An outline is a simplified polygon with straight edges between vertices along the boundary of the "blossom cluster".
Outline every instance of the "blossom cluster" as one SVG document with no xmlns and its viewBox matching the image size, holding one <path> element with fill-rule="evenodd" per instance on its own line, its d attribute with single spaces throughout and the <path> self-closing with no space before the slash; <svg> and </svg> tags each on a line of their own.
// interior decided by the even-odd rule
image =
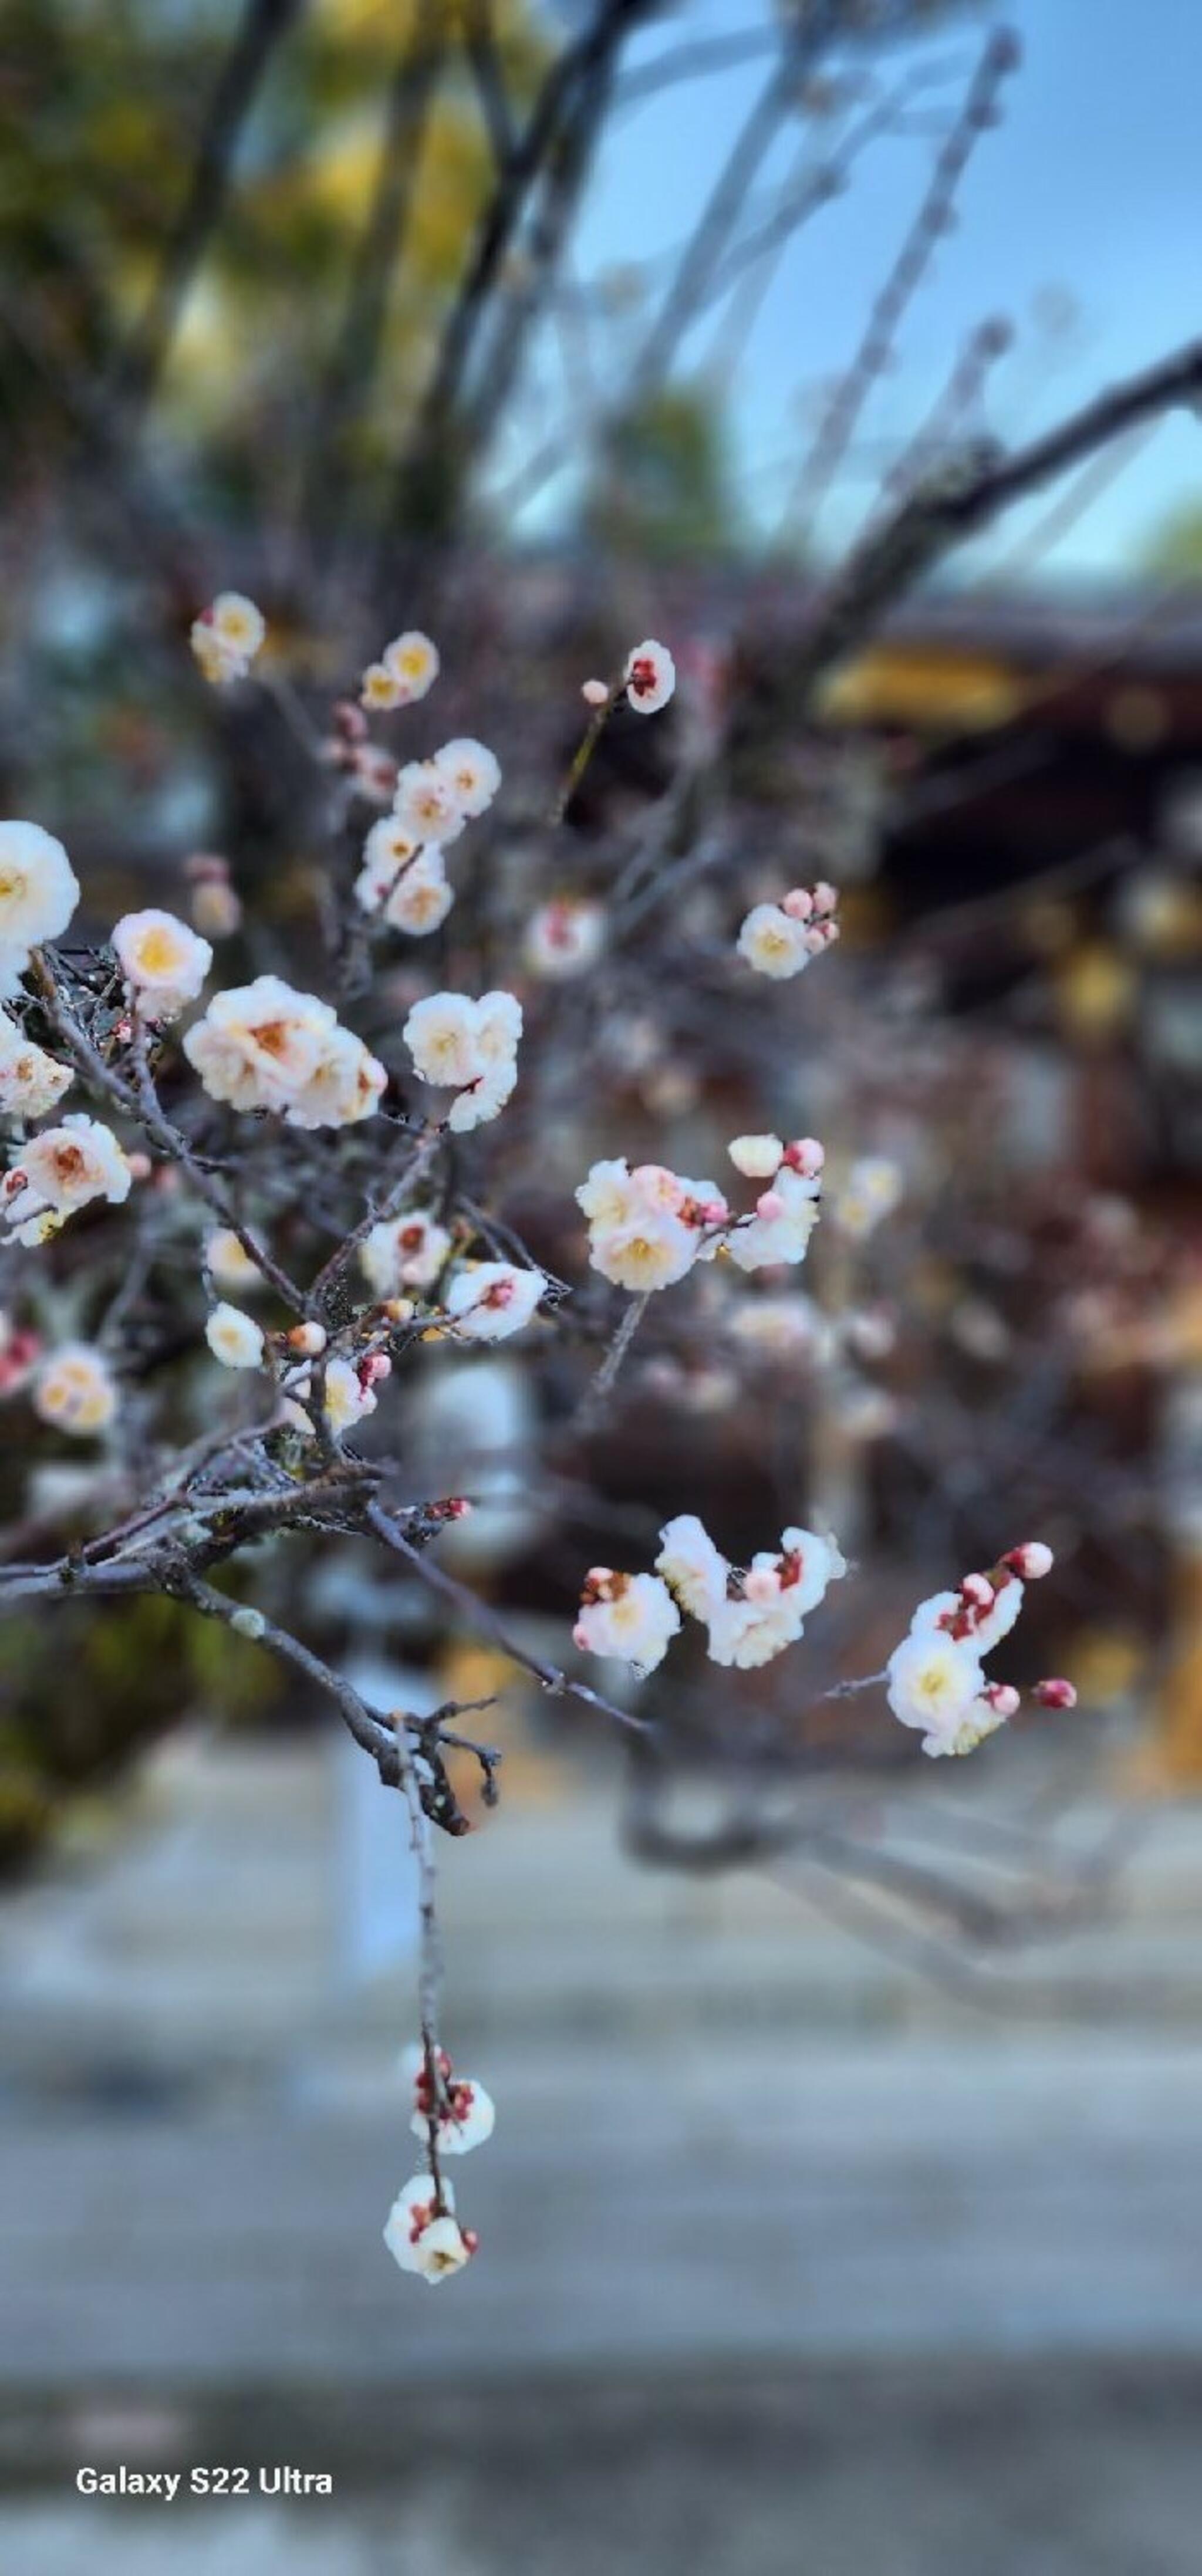
<svg viewBox="0 0 1202 2576">
<path fill-rule="evenodd" d="M 742 923 L 737 942 L 738 952 L 754 970 L 779 981 L 795 977 L 839 938 L 838 891 L 826 881 L 819 881 L 813 888 L 797 887 L 786 893 L 779 903 L 765 901 L 753 907 Z"/>
<path fill-rule="evenodd" d="M 440 657 L 437 648 L 428 636 L 417 630 L 407 630 L 386 645 L 379 660 L 369 665 L 363 674 L 361 685 L 361 704 L 368 709 L 385 712 L 418 702 L 427 695 L 439 673 Z"/>
<path fill-rule="evenodd" d="M 746 1176 L 770 1179 L 751 1213 L 735 1216 L 716 1183 L 689 1180 L 660 1165 L 628 1166 L 625 1158 L 597 1161 L 574 1195 L 589 1223 L 590 1263 L 607 1279 L 640 1295 L 662 1290 L 682 1279 L 696 1262 L 725 1254 L 745 1273 L 767 1266 L 799 1264 L 804 1258 L 819 1209 L 823 1147 L 809 1137 L 786 1144 L 773 1136 L 734 1139 L 730 1157 Z"/>
<path fill-rule="evenodd" d="M 402 2188 L 389 2213 L 383 2232 L 385 2244 L 400 2268 L 435 2284 L 461 2270 L 478 2246 L 476 2231 L 463 2229 L 455 2216 L 455 2192 L 440 2170 L 443 2157 L 468 2153 L 491 2138 L 496 2119 L 493 2101 L 476 2079 L 456 2077 L 445 2050 L 416 2052 L 411 2130 L 430 2145 L 431 2170 L 411 2177 Z"/>
<path fill-rule="evenodd" d="M 264 973 L 248 985 L 219 992 L 184 1037 L 183 1048 L 210 1096 L 242 1110 L 271 1110 L 291 1124 L 306 1129 L 352 1124 L 374 1113 L 387 1081 L 385 1069 L 357 1036 L 339 1023 L 333 1007 L 313 995 L 297 991 L 276 975 Z"/>
<path fill-rule="evenodd" d="M 887 1696 L 892 1713 L 906 1726 L 923 1731 L 922 1751 L 933 1757 L 967 1755 L 1018 1711 L 1021 1694 L 1011 1685 L 988 1681 L 981 1659 L 1013 1630 L 1022 1607 L 1027 1582 L 1045 1577 L 1053 1565 L 1052 1551 L 1043 1542 L 1030 1542 L 1010 1550 L 989 1573 L 967 1574 L 957 1590 L 935 1594 L 917 1606 L 908 1635 L 893 1652 L 887 1667 Z M 1037 1684 L 1035 1695 L 1044 1705 L 1063 1708 L 1073 1706 L 1076 1696 L 1070 1683 L 1057 1679 Z"/>
<path fill-rule="evenodd" d="M 805 1617 L 821 1603 L 831 1582 L 847 1572 L 846 1564 L 834 1539 L 797 1526 L 784 1530 L 778 1550 L 758 1552 L 747 1569 L 736 1569 L 720 1551 L 696 1514 L 675 1516 L 660 1532 L 661 1548 L 653 1574 L 630 1574 L 595 1566 L 587 1574 L 573 1640 L 581 1650 L 626 1661 L 640 1678 L 657 1668 L 680 1627 L 682 1610 L 706 1627 L 709 1658 L 722 1666 L 749 1669 L 763 1665 L 803 1636 Z"/>
<path fill-rule="evenodd" d="M 392 815 L 382 818 L 368 833 L 354 890 L 360 909 L 413 936 L 431 935 L 443 922 L 455 898 L 445 873 L 443 853 L 472 819 L 478 819 L 493 801 L 501 781 L 500 766 L 491 750 L 471 737 L 460 737 L 446 743 L 431 759 L 406 763 L 397 774 Z"/>
<path fill-rule="evenodd" d="M 516 1054 L 523 1023 L 522 1008 L 510 992 L 495 989 L 477 1000 L 445 991 L 426 997 L 411 1008 L 402 1033 L 418 1076 L 431 1086 L 456 1092 L 446 1122 L 452 1132 L 466 1132 L 496 1116 L 511 1096 L 516 1082 Z"/>
<path fill-rule="evenodd" d="M 266 627 L 262 613 L 253 601 L 237 591 L 223 591 L 194 620 L 190 632 L 192 651 L 204 678 L 217 686 L 246 677 L 265 639 Z"/>
</svg>

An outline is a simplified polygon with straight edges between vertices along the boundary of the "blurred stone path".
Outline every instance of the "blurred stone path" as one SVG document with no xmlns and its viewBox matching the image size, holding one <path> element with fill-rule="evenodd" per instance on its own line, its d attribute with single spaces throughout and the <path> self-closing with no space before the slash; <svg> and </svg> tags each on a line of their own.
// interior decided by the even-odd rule
<svg viewBox="0 0 1202 2576">
<path fill-rule="evenodd" d="M 443 1855 L 450 2040 L 500 2104 L 495 2141 L 457 2171 L 461 2208 L 483 2239 L 477 2263 L 436 2295 L 397 2274 L 379 2238 L 389 2200 L 414 2161 L 395 2060 L 409 2027 L 409 1968 L 351 1983 L 341 1931 L 347 1858 L 335 1828 L 339 1755 L 326 1744 L 242 1749 L 178 1744 L 153 1772 L 108 1851 L 61 1868 L 0 1905 L 0 2570 L 39 2576 L 512 2576 L 917 2576 L 1198 2576 L 1197 2426 L 1202 2386 L 1202 1816 L 1163 1817 L 1126 1877 L 1122 1912 L 1040 1955 L 1010 2013 L 989 2015 L 837 1932 L 787 1887 L 759 1877 L 682 1884 L 624 1863 L 603 1788 L 551 1809 L 509 1807 L 487 1833 Z M 83 2458 L 157 2465 L 244 2458 L 332 2470 L 335 2499 L 138 2509 L 77 2499 L 71 2473 Z"/>
</svg>

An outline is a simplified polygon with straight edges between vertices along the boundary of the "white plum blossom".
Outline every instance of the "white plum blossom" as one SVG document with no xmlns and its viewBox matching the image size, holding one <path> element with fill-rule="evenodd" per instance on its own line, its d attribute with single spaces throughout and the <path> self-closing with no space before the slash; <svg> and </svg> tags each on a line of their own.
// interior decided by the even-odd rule
<svg viewBox="0 0 1202 2576">
<path fill-rule="evenodd" d="M 446 876 L 440 853 L 436 848 L 422 851 L 405 867 L 383 905 L 383 917 L 390 927 L 415 937 L 431 936 L 442 925 L 454 903 L 454 891 Z"/>
<path fill-rule="evenodd" d="M 233 1370 L 254 1370 L 264 1365 L 265 1337 L 258 1323 L 230 1303 L 222 1301 L 211 1310 L 205 1326 L 205 1338 L 212 1355 L 224 1366 Z"/>
<path fill-rule="evenodd" d="M 671 1638 L 680 1631 L 680 1613 L 665 1582 L 647 1573 L 632 1575 L 601 1567 L 590 1569 L 583 1589 L 581 1605 L 572 1636 L 579 1649 L 628 1663 L 637 1677 L 644 1678 L 662 1662 Z"/>
<path fill-rule="evenodd" d="M 73 1113 L 58 1126 L 44 1130 L 26 1141 L 4 1184 L 7 1217 L 16 1238 L 25 1245 L 45 1240 L 68 1216 L 100 1197 L 118 1205 L 127 1198 L 133 1178 L 131 1167 L 115 1135 L 107 1126 L 83 1113 Z"/>
<path fill-rule="evenodd" d="M 688 1273 L 698 1257 L 699 1239 L 696 1233 L 669 1211 L 651 1207 L 633 1212 L 626 1223 L 592 1232 L 590 1256 L 592 1266 L 611 1282 L 639 1295 L 657 1292 L 674 1285 Z"/>
<path fill-rule="evenodd" d="M 253 601 L 237 591 L 224 591 L 194 620 L 190 633 L 192 651 L 205 678 L 216 685 L 245 677 L 265 639 L 266 625 L 261 612 Z"/>
<path fill-rule="evenodd" d="M 455 2076 L 445 2052 L 439 2051 L 440 2112 L 436 2134 L 437 2156 L 466 2154 L 489 2140 L 495 2127 L 495 2105 L 479 2079 Z M 429 2137 L 429 2081 L 423 2052 L 419 2052 L 414 2074 L 414 2108 L 410 2123 L 412 2133 L 426 2141 Z"/>
<path fill-rule="evenodd" d="M 902 1195 L 902 1175 L 896 1163 L 885 1156 L 862 1157 L 851 1165 L 830 1206 L 830 1217 L 840 1232 L 854 1240 L 864 1240 L 896 1207 Z"/>
<path fill-rule="evenodd" d="M 183 1047 L 210 1096 L 243 1110 L 271 1109 L 283 1112 L 316 1074 L 327 1034 L 337 1025 L 334 1009 L 314 995 L 301 993 L 273 974 L 262 974 L 247 986 L 229 988 L 212 996 L 204 1015 L 184 1036 Z"/>
<path fill-rule="evenodd" d="M 1011 1631 L 1022 1607 L 1026 1580 L 1039 1579 L 1052 1568 L 1052 1552 L 1040 1541 L 1010 1550 L 990 1572 L 965 1575 L 958 1589 L 932 1595 L 916 1606 L 909 1634 L 890 1657 L 887 1669 L 889 1706 L 904 1725 L 924 1729 L 923 1752 L 933 1756 L 962 1755 L 972 1750 L 1011 1716 L 1019 1705 L 1019 1694 L 1009 1685 L 987 1682 L 980 1658 Z"/>
<path fill-rule="evenodd" d="M 478 1077 L 480 1067 L 477 1042 L 478 1022 L 477 1005 L 471 997 L 445 992 L 423 998 L 410 1011 L 402 1034 L 420 1078 L 435 1087 L 460 1089 Z"/>
<path fill-rule="evenodd" d="M 834 887 L 822 881 L 813 888 L 793 887 L 778 903 L 761 902 L 743 920 L 737 944 L 739 954 L 757 971 L 781 981 L 795 976 L 840 937 L 837 918 L 838 895 Z"/>
<path fill-rule="evenodd" d="M 462 2231 L 453 2214 L 454 2196 L 450 2185 L 444 2180 L 441 2187 L 441 2209 L 439 2192 L 432 2175 L 425 2173 L 414 2176 L 404 2185 L 391 2210 L 383 2232 L 384 2241 L 400 2268 L 436 2283 L 464 2267 L 477 2246 L 474 2233 Z"/>
<path fill-rule="evenodd" d="M 791 1527 L 783 1532 L 779 1552 L 760 1551 L 745 1571 L 736 1570 L 718 1548 L 696 1514 L 682 1514 L 665 1524 L 654 1569 L 676 1605 L 707 1627 L 709 1658 L 722 1666 L 750 1669 L 769 1661 L 802 1636 L 805 1616 L 821 1602 L 831 1582 L 848 1571 L 836 1541 L 804 1528 Z M 596 1641 L 611 1631 L 608 1624 L 615 1598 L 621 1610 L 629 1587 L 647 1578 L 616 1576 L 602 1567 L 588 1576 L 576 1641 L 589 1643 L 595 1652 L 616 1651 Z M 657 1662 L 669 1642 L 666 1634 L 659 1646 Z M 635 1613 L 625 1612 L 628 1625 Z"/>
<path fill-rule="evenodd" d="M 749 1178 L 770 1179 L 776 1174 L 784 1158 L 785 1146 L 781 1139 L 771 1134 L 747 1134 L 730 1140 L 727 1149 L 730 1160 L 742 1175 Z"/>
<path fill-rule="evenodd" d="M 413 703 L 425 698 L 441 670 L 438 648 L 427 635 L 418 630 L 406 630 L 384 647 L 383 664 L 402 693 L 401 703 Z"/>
<path fill-rule="evenodd" d="M 802 1637 L 802 1617 L 791 1594 L 780 1587 L 771 1555 L 756 1555 L 744 1581 L 754 1587 L 716 1605 L 708 1620 L 710 1658 L 720 1666 L 754 1669 L 763 1665 Z"/>
<path fill-rule="evenodd" d="M 387 1078 L 385 1070 L 354 1035 L 341 1027 L 331 1006 L 313 995 L 298 992 L 277 976 L 266 974 L 247 985 L 213 995 L 204 1014 L 185 1035 L 182 1047 L 211 1096 L 241 1110 L 269 1109 L 306 1128 L 351 1123 L 374 1112 Z"/>
<path fill-rule="evenodd" d="M 209 942 L 171 913 L 154 907 L 123 915 L 113 929 L 112 940 L 126 983 L 134 993 L 140 1015 L 155 1024 L 174 1018 L 198 996 L 212 962 L 213 951 Z"/>
<path fill-rule="evenodd" d="M 738 952 L 755 971 L 777 980 L 786 980 L 799 974 L 812 962 L 805 924 L 785 913 L 777 904 L 766 902 L 754 906 L 742 922 L 737 943 Z"/>
<path fill-rule="evenodd" d="M 363 846 L 360 872 L 354 886 L 355 899 L 366 913 L 377 913 L 399 881 L 402 873 L 422 852 L 422 844 L 402 830 L 394 816 L 382 816 L 369 830 Z"/>
<path fill-rule="evenodd" d="M 463 1133 L 499 1114 L 516 1084 L 516 1050 L 522 1027 L 522 1009 L 511 994 L 496 989 L 478 1000 L 447 992 L 425 997 L 411 1009 L 402 1032 L 418 1075 L 434 1087 L 453 1089 L 457 1094 L 447 1119 L 450 1128 Z"/>
<path fill-rule="evenodd" d="M 510 1337 L 530 1322 L 549 1283 L 541 1270 L 497 1262 L 481 1262 L 460 1268 L 446 1293 L 445 1311 L 453 1320 L 461 1337 L 494 1341 Z"/>
<path fill-rule="evenodd" d="M 33 948 L 60 936 L 69 925 L 79 900 L 80 889 L 62 842 L 34 822 L 15 820 L 0 822 L 0 993 L 12 995 L 27 965 Z"/>
<path fill-rule="evenodd" d="M 338 1024 L 327 1035 L 314 1073 L 287 1106 L 284 1114 L 289 1124 L 309 1130 L 355 1123 L 375 1113 L 387 1082 L 387 1070 L 356 1035 Z"/>
<path fill-rule="evenodd" d="M 51 1354 L 37 1372 L 33 1393 L 34 1409 L 43 1421 L 75 1437 L 89 1437 L 107 1429 L 117 1410 L 117 1388 L 107 1361 L 98 1348 L 80 1342 L 64 1344 Z"/>
<path fill-rule="evenodd" d="M 649 715 L 659 711 L 669 702 L 675 691 L 676 673 L 673 657 L 665 645 L 653 639 L 646 639 L 632 649 L 625 664 L 624 679 L 628 703 L 633 710 L 643 715 Z"/>
<path fill-rule="evenodd" d="M 802 1527 L 791 1527 L 783 1532 L 779 1553 L 758 1552 L 744 1576 L 728 1586 L 726 1595 L 708 1615 L 710 1659 L 746 1670 L 761 1665 L 802 1637 L 805 1617 L 822 1602 L 831 1582 L 846 1574 L 846 1563 L 835 1541 Z"/>
<path fill-rule="evenodd" d="M 371 1364 L 357 1364 L 339 1355 L 328 1362 L 324 1378 L 324 1416 L 331 1435 L 337 1439 L 376 1409 L 378 1401 Z M 304 1401 L 313 1393 L 310 1371 L 304 1370 L 288 1380 L 288 1390 L 282 1410 L 285 1420 L 304 1437 L 313 1437 L 313 1423 Z M 376 1361 L 374 1369 L 387 1373 L 388 1361 Z"/>
<path fill-rule="evenodd" d="M 445 743 L 435 755 L 435 766 L 449 781 L 459 813 L 467 819 L 479 818 L 493 802 L 501 783 L 501 768 L 495 754 L 474 738 L 460 737 Z"/>
<path fill-rule="evenodd" d="M 366 667 L 361 677 L 360 702 L 363 707 L 374 712 L 388 712 L 400 707 L 405 701 L 400 683 L 383 662 L 373 662 Z"/>
<path fill-rule="evenodd" d="M 381 917 L 392 927 L 414 936 L 428 936 L 440 927 L 453 905 L 454 892 L 446 877 L 440 847 L 423 847 L 401 828 L 395 817 L 384 817 L 371 828 L 364 846 L 363 863 L 353 891 L 362 910 Z"/>
<path fill-rule="evenodd" d="M 7 1014 L 0 1011 L 0 1115 L 29 1121 L 44 1116 L 54 1109 L 74 1079 L 72 1071 L 23 1034 Z"/>
<path fill-rule="evenodd" d="M 985 1672 L 970 1643 L 956 1640 L 936 1627 L 913 1632 L 895 1649 L 888 1662 L 887 1698 L 894 1715 L 906 1726 L 923 1730 L 923 1751 L 936 1754 L 955 1750 L 961 1727 L 985 1688 Z"/>
<path fill-rule="evenodd" d="M 724 1601 L 731 1567 L 695 1514 L 676 1515 L 660 1532 L 661 1552 L 655 1560 L 655 1569 L 668 1586 L 681 1608 L 694 1617 L 706 1622 Z"/>
<path fill-rule="evenodd" d="M 203 1251 L 204 1266 L 216 1286 L 248 1294 L 261 1289 L 267 1284 L 263 1273 L 247 1251 L 238 1234 L 230 1228 L 215 1228 L 206 1236 Z"/>
<path fill-rule="evenodd" d="M 574 1196 L 590 1224 L 590 1264 L 612 1282 L 641 1295 L 664 1289 L 681 1280 L 705 1252 L 730 1215 L 724 1199 L 712 1182 L 692 1182 L 657 1164 L 628 1168 L 624 1158 L 596 1162 Z"/>
<path fill-rule="evenodd" d="M 426 1212 L 410 1209 L 394 1219 L 382 1220 L 371 1228 L 360 1247 L 359 1261 L 370 1286 L 381 1299 L 395 1297 L 402 1287 L 430 1287 L 438 1277 L 453 1246 L 450 1232 Z"/>
<path fill-rule="evenodd" d="M 757 1204 L 756 1214 L 748 1221 L 733 1226 L 725 1242 L 731 1258 L 744 1273 L 779 1264 L 795 1266 L 804 1260 L 812 1231 L 819 1215 L 820 1185 L 817 1179 L 808 1179 L 785 1163 Z"/>
<path fill-rule="evenodd" d="M 553 899 L 538 907 L 527 924 L 523 949 L 526 964 L 534 974 L 548 980 L 567 978 L 587 969 L 601 953 L 605 943 L 606 919 L 604 908 L 595 902 L 565 896 Z"/>
<path fill-rule="evenodd" d="M 402 831 L 420 845 L 446 845 L 462 833 L 466 818 L 451 775 L 433 759 L 406 763 L 398 773 L 394 797 L 394 811 Z"/>
</svg>

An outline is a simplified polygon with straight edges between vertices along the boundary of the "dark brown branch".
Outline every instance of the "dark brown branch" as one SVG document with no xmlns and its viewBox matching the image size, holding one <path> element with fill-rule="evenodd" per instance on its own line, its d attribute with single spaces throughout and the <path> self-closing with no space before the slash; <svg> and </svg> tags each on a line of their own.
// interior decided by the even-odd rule
<svg viewBox="0 0 1202 2576">
<path fill-rule="evenodd" d="M 427 517 L 431 475 L 448 473 L 453 465 L 455 415 L 467 372 L 499 278 L 534 187 L 564 128 L 577 112 L 579 100 L 602 78 L 626 35 L 649 10 L 653 0 L 600 0 L 595 16 L 579 41 L 563 50 L 551 68 L 482 217 L 460 286 L 444 330 L 432 372 L 402 457 L 398 474 L 396 514 L 404 528 Z"/>
<path fill-rule="evenodd" d="M 516 138 L 495 31 L 492 0 L 463 0 L 463 47 L 477 91 L 483 121 L 498 172 L 503 171 L 515 150 Z"/>
<path fill-rule="evenodd" d="M 248 0 L 241 25 L 220 73 L 200 136 L 190 186 L 165 249 L 161 267 L 146 308 L 131 337 L 117 373 L 117 388 L 128 408 L 140 412 L 152 398 L 168 358 L 188 294 L 227 199 L 237 147 L 270 59 L 298 13 L 302 0 Z"/>
<path fill-rule="evenodd" d="M 388 91 L 377 181 L 364 232 L 355 256 L 343 322 L 318 399 L 306 491 L 304 519 L 307 525 L 325 490 L 338 447 L 353 418 L 369 398 L 379 365 L 387 313 L 390 280 L 395 272 L 410 219 L 430 111 L 446 49 L 444 0 L 421 0 L 409 40 L 401 54 Z"/>
<path fill-rule="evenodd" d="M 665 300 L 636 360 L 630 384 L 630 398 L 634 403 L 646 398 L 664 376 L 725 252 L 749 191 L 780 126 L 833 35 L 838 14 L 837 0 L 815 0 L 815 4 L 782 40 L 779 57 L 734 142 L 682 258 Z"/>
<path fill-rule="evenodd" d="M 818 608 L 788 677 L 790 697 L 808 702 L 828 669 L 862 644 L 886 612 L 958 545 L 979 534 L 997 516 L 1142 421 L 1173 407 L 1195 405 L 1202 396 L 1202 341 L 1191 342 L 1165 360 L 1102 394 L 1052 431 L 1007 456 L 991 443 L 976 443 L 922 481 L 899 509 L 858 547 Z"/>
<path fill-rule="evenodd" d="M 948 225 L 957 189 L 972 152 L 987 126 L 996 121 L 998 96 L 1002 83 L 1018 62 L 1015 39 L 1001 30 L 989 38 L 958 119 L 940 153 L 923 200 L 872 308 L 856 355 L 834 391 L 810 453 L 801 467 L 789 506 L 789 518 L 800 518 L 803 539 L 837 470 L 866 399 L 888 361 L 900 319 L 928 267 L 936 245 Z"/>
<path fill-rule="evenodd" d="M 551 1696 L 571 1696 L 618 1723 L 624 1730 L 641 1735 L 649 1732 L 649 1721 L 621 1708 L 519 1645 L 491 1606 L 445 1572 L 443 1568 L 400 1530 L 383 1505 L 372 1501 L 365 1512 L 365 1523 L 387 1547 L 407 1562 L 419 1578 L 442 1597 L 470 1627 L 487 1636 L 508 1658 L 530 1674 Z"/>
</svg>

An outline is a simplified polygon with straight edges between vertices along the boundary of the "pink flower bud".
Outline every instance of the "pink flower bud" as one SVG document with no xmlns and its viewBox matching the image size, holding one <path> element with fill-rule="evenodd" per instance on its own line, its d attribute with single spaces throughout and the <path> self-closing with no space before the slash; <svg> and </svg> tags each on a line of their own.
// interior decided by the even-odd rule
<svg viewBox="0 0 1202 2576">
<path fill-rule="evenodd" d="M 839 900 L 838 890 L 827 881 L 818 881 L 813 890 L 813 901 L 815 910 L 821 915 L 830 915 L 836 911 Z"/>
<path fill-rule="evenodd" d="M 816 1138 L 806 1137 L 791 1141 L 786 1147 L 783 1163 L 804 1178 L 814 1178 L 822 1171 L 825 1160 L 825 1148 Z"/>
<path fill-rule="evenodd" d="M 1008 1552 L 1002 1562 L 1023 1580 L 1039 1580 L 1049 1573 L 1054 1563 L 1053 1552 L 1044 1542 L 1028 1542 Z"/>
<path fill-rule="evenodd" d="M 1035 1684 L 1033 1696 L 1043 1706 L 1055 1709 L 1073 1709 L 1077 1704 L 1077 1692 L 1075 1686 L 1068 1680 L 1062 1677 L 1044 1678 Z"/>
<path fill-rule="evenodd" d="M 583 683 L 581 693 L 585 703 L 594 708 L 602 706 L 607 702 L 610 694 L 607 684 L 603 680 L 592 678 Z"/>
<path fill-rule="evenodd" d="M 137 1181 L 144 1181 L 150 1178 L 153 1167 L 151 1157 L 142 1151 L 134 1151 L 127 1155 L 127 1164 L 132 1177 Z"/>
<path fill-rule="evenodd" d="M 963 1579 L 960 1589 L 965 1601 L 986 1610 L 992 1607 L 994 1591 L 986 1576 L 979 1573 L 971 1573 Z"/>
<path fill-rule="evenodd" d="M 996 1683 L 987 1686 L 983 1695 L 996 1714 L 1004 1719 L 1010 1719 L 1017 1711 L 1020 1704 L 1020 1695 L 1017 1689 L 1011 1685 Z"/>
<path fill-rule="evenodd" d="M 392 1361 L 388 1353 L 381 1352 L 365 1356 L 358 1364 L 357 1373 L 361 1388 L 366 1391 L 376 1384 L 388 1378 L 392 1371 Z"/>
<path fill-rule="evenodd" d="M 813 896 L 807 888 L 799 887 L 789 891 L 782 900 L 781 909 L 791 917 L 801 920 L 808 919 L 813 909 Z"/>
<path fill-rule="evenodd" d="M 770 1189 L 761 1194 L 756 1203 L 756 1216 L 770 1222 L 785 1215 L 785 1202 L 777 1191 Z"/>
</svg>

